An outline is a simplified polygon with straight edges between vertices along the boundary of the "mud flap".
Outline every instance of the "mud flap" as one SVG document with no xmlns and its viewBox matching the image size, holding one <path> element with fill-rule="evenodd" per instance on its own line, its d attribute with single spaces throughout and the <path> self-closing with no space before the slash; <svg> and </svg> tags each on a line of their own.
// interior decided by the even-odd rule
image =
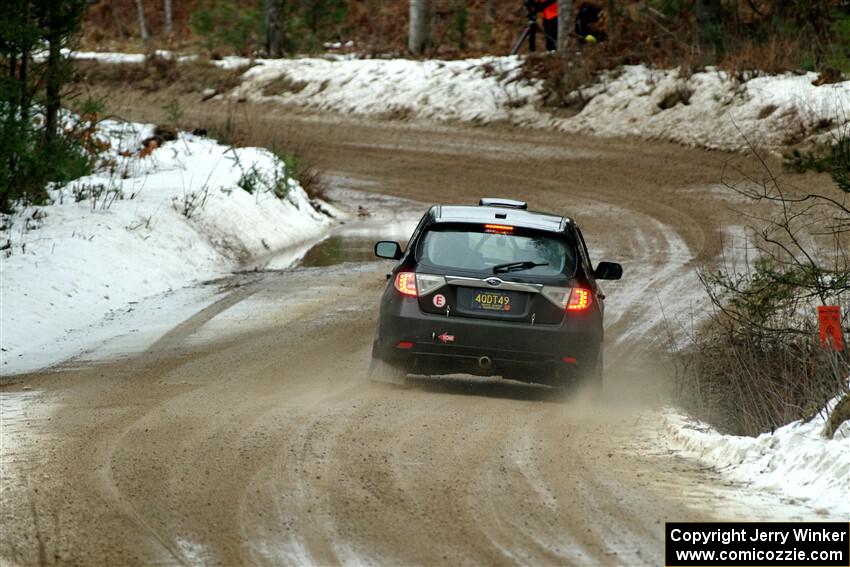
<svg viewBox="0 0 850 567">
<path fill-rule="evenodd" d="M 368 374 L 369 380 L 374 383 L 378 383 L 389 384 L 397 386 L 406 386 L 407 371 L 392 365 L 376 357 L 372 357 Z"/>
</svg>

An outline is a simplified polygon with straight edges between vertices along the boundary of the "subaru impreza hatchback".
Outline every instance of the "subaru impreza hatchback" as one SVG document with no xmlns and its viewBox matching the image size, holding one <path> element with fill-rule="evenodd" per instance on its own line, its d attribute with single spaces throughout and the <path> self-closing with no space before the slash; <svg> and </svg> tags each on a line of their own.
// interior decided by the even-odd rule
<svg viewBox="0 0 850 567">
<path fill-rule="evenodd" d="M 374 339 L 370 374 L 374 380 L 401 382 L 408 373 L 430 375 L 466 373 L 567 387 L 580 382 L 588 382 L 598 389 L 602 386 L 604 295 L 596 280 L 617 280 L 623 275 L 620 264 L 601 261 L 594 270 L 580 229 L 573 220 L 562 216 L 528 211 L 524 202 L 500 199 L 481 199 L 479 206 L 433 206 L 421 219 L 404 251 L 397 242 L 381 241 L 374 246 L 377 257 L 397 260 L 381 300 L 379 320 Z"/>
</svg>

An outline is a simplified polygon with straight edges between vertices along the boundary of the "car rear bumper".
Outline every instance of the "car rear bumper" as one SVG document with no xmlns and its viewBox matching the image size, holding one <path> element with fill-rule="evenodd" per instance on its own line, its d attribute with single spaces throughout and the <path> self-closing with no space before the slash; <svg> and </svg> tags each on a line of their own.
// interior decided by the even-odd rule
<svg viewBox="0 0 850 567">
<path fill-rule="evenodd" d="M 453 316 L 445 316 L 422 313 L 415 299 L 401 298 L 393 302 L 382 312 L 375 347 L 380 358 L 414 373 L 439 374 L 462 372 L 484 375 L 495 375 L 536 381 L 542 377 L 561 376 L 567 374 L 579 374 L 595 366 L 598 362 L 602 337 L 601 326 L 593 314 L 567 317 L 558 325 L 532 324 Z"/>
</svg>

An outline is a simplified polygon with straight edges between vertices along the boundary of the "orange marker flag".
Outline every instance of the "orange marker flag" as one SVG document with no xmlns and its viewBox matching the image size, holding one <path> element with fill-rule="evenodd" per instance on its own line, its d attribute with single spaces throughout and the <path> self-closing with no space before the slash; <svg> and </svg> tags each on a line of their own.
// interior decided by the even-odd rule
<svg viewBox="0 0 850 567">
<path fill-rule="evenodd" d="M 839 306 L 818 306 L 819 329 L 820 339 L 823 347 L 839 352 L 843 352 L 843 340 L 841 324 L 841 311 Z"/>
</svg>

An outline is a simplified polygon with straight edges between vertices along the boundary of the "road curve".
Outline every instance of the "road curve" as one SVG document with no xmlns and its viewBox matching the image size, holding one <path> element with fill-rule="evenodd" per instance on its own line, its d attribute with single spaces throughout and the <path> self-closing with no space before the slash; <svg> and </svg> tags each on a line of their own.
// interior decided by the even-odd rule
<svg viewBox="0 0 850 567">
<path fill-rule="evenodd" d="M 371 385 L 365 377 L 377 303 L 388 266 L 376 263 L 237 275 L 218 283 L 221 299 L 171 331 L 147 350 L 120 361 L 5 379 L 1 391 L 13 396 L 30 389 L 49 411 L 30 405 L 3 454 L 0 559 L 11 564 L 92 564 L 259 565 L 413 564 L 660 565 L 664 521 L 722 519 L 736 501 L 717 504 L 718 476 L 670 453 L 657 439 L 657 408 L 666 395 L 660 336 L 663 305 L 681 312 L 692 295 L 693 267 L 718 255 L 722 226 L 730 222 L 725 200 L 707 187 L 716 184 L 724 156 L 662 144 L 583 139 L 498 128 L 429 127 L 321 119 L 254 109 L 292 136 L 326 172 L 369 184 L 372 191 L 430 202 L 471 202 L 483 195 L 525 198 L 535 207 L 577 215 L 597 257 L 625 262 L 627 279 L 609 287 L 606 399 L 596 405 L 580 394 L 563 401 L 544 388 L 494 380 L 416 378 L 406 390 Z M 203 334 L 213 322 L 235 331 Z"/>
</svg>

